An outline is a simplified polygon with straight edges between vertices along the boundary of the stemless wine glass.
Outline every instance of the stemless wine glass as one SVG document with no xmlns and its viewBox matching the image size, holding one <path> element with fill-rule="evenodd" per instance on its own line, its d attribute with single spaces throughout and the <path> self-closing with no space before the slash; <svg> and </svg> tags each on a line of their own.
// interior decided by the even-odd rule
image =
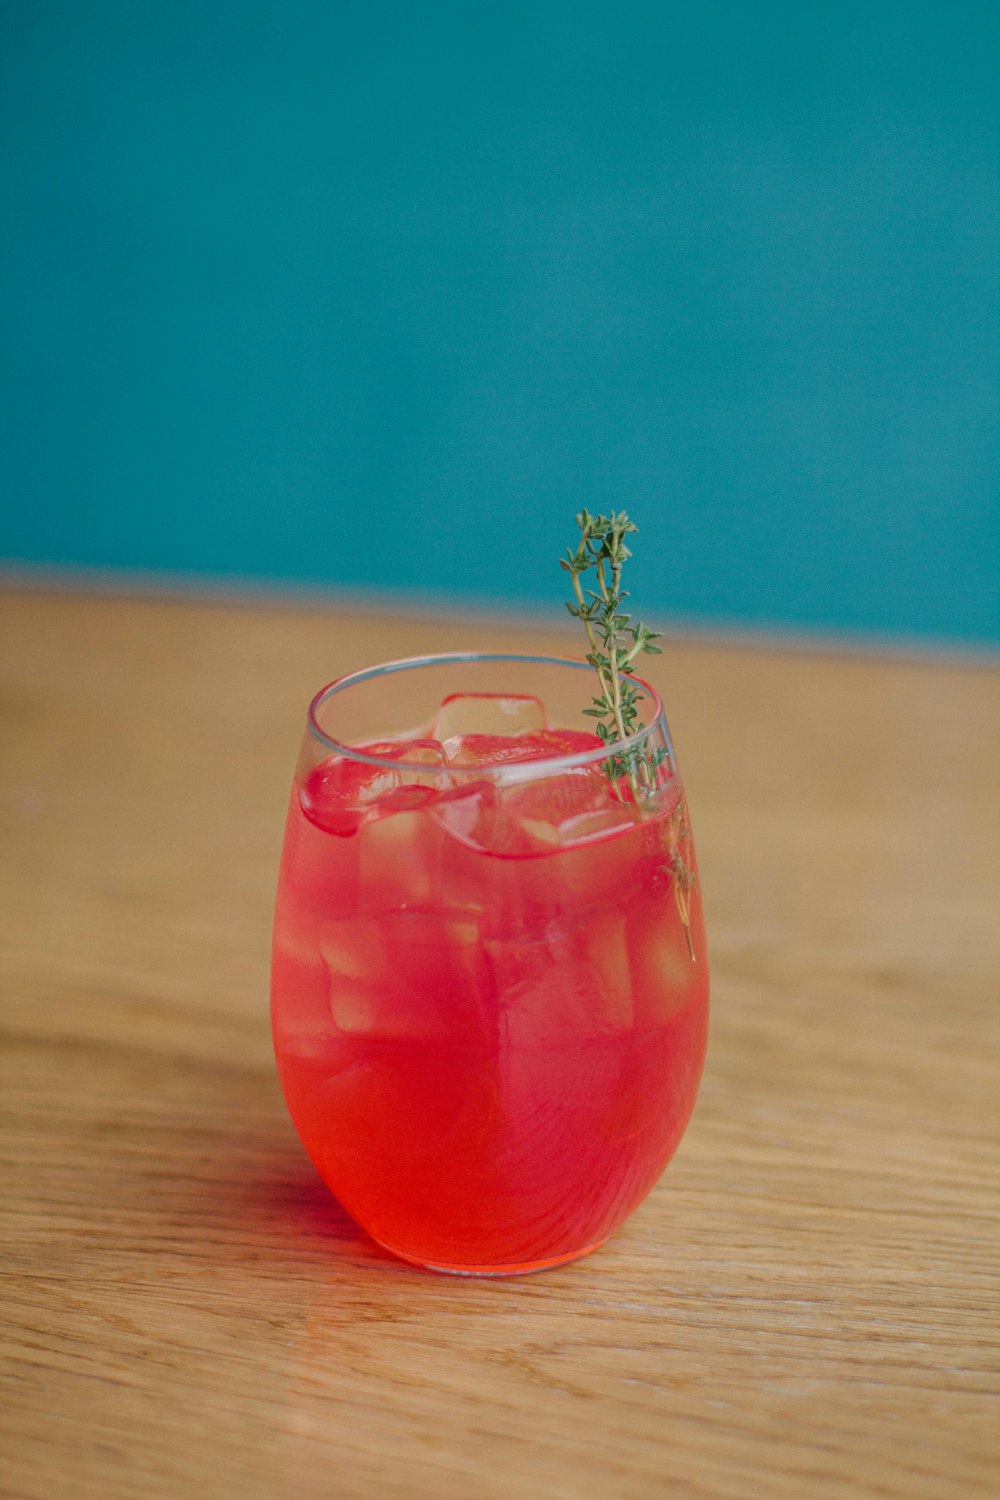
<svg viewBox="0 0 1000 1500">
<path fill-rule="evenodd" d="M 481 1275 L 515 1274 L 561 1264 L 595 1249 L 630 1215 L 653 1187 L 681 1138 L 694 1104 L 707 1041 L 708 971 L 700 895 L 686 804 L 659 695 L 638 678 L 638 730 L 610 748 L 581 727 L 596 684 L 591 667 L 558 658 L 463 653 L 387 663 L 340 678 L 313 699 L 293 785 L 277 892 L 272 979 L 273 1034 L 281 1081 L 293 1122 L 319 1173 L 346 1210 L 387 1250 L 432 1270 Z"/>
</svg>

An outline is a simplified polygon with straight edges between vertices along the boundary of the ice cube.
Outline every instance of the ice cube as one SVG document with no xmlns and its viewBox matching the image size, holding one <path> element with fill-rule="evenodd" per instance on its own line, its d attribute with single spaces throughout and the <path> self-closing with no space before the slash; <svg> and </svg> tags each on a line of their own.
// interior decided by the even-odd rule
<svg viewBox="0 0 1000 1500">
<path fill-rule="evenodd" d="M 533 1039 L 543 1046 L 573 1045 L 583 1039 L 628 1028 L 633 1024 L 632 981 L 626 936 L 626 915 L 618 907 L 609 907 L 583 921 L 553 919 L 545 926 L 543 938 L 528 942 L 522 937 L 485 939 L 484 945 L 495 974 L 500 1003 L 505 1012 L 508 1038 L 512 1045 L 529 1046 Z"/>
<path fill-rule="evenodd" d="M 452 735 L 441 742 L 448 764 L 460 766 L 507 766 L 519 763 L 534 762 L 572 755 L 577 755 L 601 748 L 601 742 L 597 737 L 584 731 L 558 730 L 526 731 L 515 736 L 483 733 L 463 733 Z"/>
<path fill-rule="evenodd" d="M 561 842 L 558 828 L 551 823 L 540 819 L 523 817 L 518 820 L 517 831 L 524 835 L 530 845 L 555 848 Z"/>
<path fill-rule="evenodd" d="M 465 888 L 470 895 L 457 899 L 477 902 L 487 911 L 489 935 L 536 925 L 563 915 L 585 917 L 607 904 L 609 893 L 642 890 L 651 882 L 662 824 L 640 820 L 632 803 L 620 802 L 598 764 L 552 775 L 538 765 L 514 769 L 534 771 L 533 778 L 510 783 L 484 780 L 437 796 L 429 814 L 448 834 L 441 847 L 442 882 L 451 892 Z"/>
<path fill-rule="evenodd" d="M 502 794 L 505 807 L 511 817 L 543 821 L 559 831 L 579 818 L 621 809 L 622 804 L 616 799 L 611 785 L 598 766 L 575 769 L 558 774 L 536 774 L 533 778 L 520 780 L 504 788 Z"/>
<path fill-rule="evenodd" d="M 370 980 L 376 982 L 384 975 L 384 956 L 382 944 L 377 940 L 377 920 L 373 918 L 356 917 L 335 920 L 322 924 L 319 940 L 320 952 L 329 974 L 350 982 Z"/>
<path fill-rule="evenodd" d="M 631 968 L 635 986 L 637 1008 L 646 1025 L 662 1025 L 694 999 L 706 982 L 705 965 L 692 960 L 683 925 L 670 887 L 665 887 L 660 901 L 651 911 L 647 908 L 636 912 L 632 919 L 630 936 Z"/>
<path fill-rule="evenodd" d="M 299 787 L 299 801 L 305 815 L 310 822 L 325 832 L 341 837 L 352 837 L 358 830 L 367 805 L 399 784 L 394 771 L 340 756 L 332 756 L 311 770 Z"/>
<path fill-rule="evenodd" d="M 571 771 L 557 776 L 544 774 L 493 787 L 490 796 L 480 792 L 477 800 L 456 798 L 453 808 L 439 807 L 438 814 L 454 834 L 490 853 L 512 856 L 537 854 L 555 850 L 577 835 L 573 830 L 582 818 L 589 819 L 585 830 L 588 837 L 600 836 L 622 822 L 633 823 L 632 815 L 616 799 L 604 775 L 596 767 Z"/>
<path fill-rule="evenodd" d="M 315 931 L 311 944 L 305 934 L 278 923 L 272 952 L 271 981 L 274 1004 L 274 1023 L 276 1035 L 287 1038 L 301 1034 L 319 1038 L 331 1031 L 326 970 L 318 949 Z"/>
<path fill-rule="evenodd" d="M 359 795 L 362 805 L 367 806 L 391 796 L 400 787 L 434 788 L 440 783 L 440 772 L 446 763 L 442 745 L 435 739 L 417 738 L 409 740 L 378 742 L 360 748 L 367 754 L 392 763 L 378 769 L 367 765 L 368 779 L 361 778 Z"/>
<path fill-rule="evenodd" d="M 366 821 L 359 834 L 358 904 L 363 911 L 374 913 L 409 907 L 432 906 L 439 897 L 440 833 L 423 808 L 393 810 L 393 798 L 433 798 L 434 794 L 423 788 L 401 788 L 383 800 L 379 815 Z"/>
<path fill-rule="evenodd" d="M 460 783 L 449 791 L 436 797 L 433 804 L 432 818 L 463 844 L 476 849 L 482 849 L 476 838 L 476 831 L 480 822 L 496 806 L 498 795 L 496 787 L 489 782 L 476 780 L 464 785 Z"/>
<path fill-rule="evenodd" d="M 354 836 L 367 813 L 405 787 L 435 787 L 440 769 L 444 763 L 444 752 L 439 742 L 425 738 L 406 741 L 381 741 L 357 747 L 359 752 L 393 764 L 377 765 L 347 756 L 331 756 L 309 771 L 299 788 L 299 800 L 308 819 L 325 831 L 343 837 Z M 414 805 L 413 800 L 402 799 L 394 805 Z"/>
<path fill-rule="evenodd" d="M 479 1017 L 486 971 L 476 913 L 461 911 L 402 911 L 323 924 L 319 947 L 327 973 L 330 1009 L 336 1026 L 347 1035 L 387 1039 L 441 1036 Z"/>
<path fill-rule="evenodd" d="M 541 758 L 549 758 L 580 755 L 603 748 L 601 740 L 594 734 L 588 731 L 559 728 L 542 731 L 534 737 L 541 751 Z"/>
<path fill-rule="evenodd" d="M 501 790 L 492 782 L 476 782 L 465 788 L 457 787 L 450 793 L 436 799 L 432 816 L 458 842 L 479 855 L 526 853 L 535 852 L 535 840 L 504 815 Z"/>
<path fill-rule="evenodd" d="M 451 736 L 443 741 L 443 749 L 449 765 L 460 767 L 496 766 L 509 763 L 520 762 L 537 758 L 531 735 L 521 739 L 505 736 L 471 733 Z"/>
<path fill-rule="evenodd" d="M 329 987 L 330 1010 L 336 1027 L 347 1036 L 405 1037 L 412 1034 L 421 1035 L 438 1034 L 442 1029 L 438 1015 L 415 1017 L 402 1006 L 394 1006 L 395 991 L 363 981 L 331 976 Z"/>
<path fill-rule="evenodd" d="M 443 747 L 438 739 L 424 738 L 395 743 L 392 758 L 398 762 L 397 775 L 402 786 L 419 786 L 433 789 L 441 784 L 440 770 L 445 764 L 446 759 Z"/>
<path fill-rule="evenodd" d="M 599 1011 L 608 1030 L 621 1030 L 631 1026 L 634 1018 L 633 999 L 633 986 L 626 935 L 626 915 L 616 907 L 590 916 L 583 926 L 582 936 L 576 940 L 581 942 L 585 960 L 589 965 L 592 980 L 596 983 L 599 996 Z"/>
<path fill-rule="evenodd" d="M 540 700 L 531 695 L 477 694 L 453 694 L 443 700 L 434 724 L 434 735 L 440 741 L 459 735 L 511 736 L 545 729 L 546 723 L 545 709 Z"/>
<path fill-rule="evenodd" d="M 293 792 L 282 854 L 279 884 L 279 903 L 287 923 L 310 929 L 317 919 L 351 914 L 355 907 L 358 870 L 358 843 L 354 837 L 330 837 L 328 829 L 314 819 L 310 819 Z M 328 816 L 333 810 L 327 807 L 323 813 Z"/>
</svg>

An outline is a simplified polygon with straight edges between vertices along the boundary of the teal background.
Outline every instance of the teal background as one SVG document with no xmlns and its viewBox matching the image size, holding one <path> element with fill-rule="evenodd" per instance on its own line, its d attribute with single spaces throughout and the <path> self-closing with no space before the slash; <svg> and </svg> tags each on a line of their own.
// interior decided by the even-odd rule
<svg viewBox="0 0 1000 1500">
<path fill-rule="evenodd" d="M 0 555 L 13 562 L 360 586 L 556 605 L 565 588 L 555 560 L 573 536 L 573 511 L 626 505 L 642 527 L 631 582 L 643 616 L 975 641 L 1000 639 L 997 562 L 1000 551 L 1000 185 L 1000 7 L 994 4 L 611 3 L 275 3 L 223 0 L 91 4 L 19 0 L 2 5 L 0 313 L 3 329 Z"/>
</svg>

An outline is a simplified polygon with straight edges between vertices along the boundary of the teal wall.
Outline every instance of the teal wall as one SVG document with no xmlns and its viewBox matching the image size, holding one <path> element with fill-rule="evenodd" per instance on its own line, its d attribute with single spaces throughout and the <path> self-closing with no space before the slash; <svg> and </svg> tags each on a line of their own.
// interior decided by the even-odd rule
<svg viewBox="0 0 1000 1500">
<path fill-rule="evenodd" d="M 0 310 L 3 329 L 0 556 L 26 562 L 348 584 L 544 603 L 564 592 L 556 564 L 577 508 L 626 505 L 643 526 L 632 582 L 645 615 L 972 640 L 1000 638 L 996 559 L 1000 550 L 1000 185 L 1000 6 L 993 3 L 728 3 L 385 0 L 170 0 L 5 0 L 1 7 Z"/>
</svg>

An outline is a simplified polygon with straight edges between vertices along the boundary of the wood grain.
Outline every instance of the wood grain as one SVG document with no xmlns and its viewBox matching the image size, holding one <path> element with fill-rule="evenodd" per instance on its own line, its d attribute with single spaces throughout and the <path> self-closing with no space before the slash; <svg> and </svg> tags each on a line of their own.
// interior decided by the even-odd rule
<svg viewBox="0 0 1000 1500">
<path fill-rule="evenodd" d="M 706 893 L 714 969 L 713 1032 L 701 1102 L 678 1157 L 645 1206 L 609 1245 L 585 1262 L 522 1281 L 480 1283 L 432 1277 L 390 1260 L 357 1231 L 311 1175 L 285 1116 L 271 1064 L 265 1002 L 270 908 L 286 793 L 306 700 L 319 683 L 356 664 L 455 645 L 567 650 L 568 638 L 469 622 L 10 592 L 2 602 L 2 1127 L 3 1299 L 0 1493 L 20 1499 L 206 1497 L 553 1497 L 557 1500 L 952 1500 L 1000 1494 L 997 1270 L 998 678 L 990 669 L 672 643 L 657 672 L 688 779 Z"/>
</svg>

